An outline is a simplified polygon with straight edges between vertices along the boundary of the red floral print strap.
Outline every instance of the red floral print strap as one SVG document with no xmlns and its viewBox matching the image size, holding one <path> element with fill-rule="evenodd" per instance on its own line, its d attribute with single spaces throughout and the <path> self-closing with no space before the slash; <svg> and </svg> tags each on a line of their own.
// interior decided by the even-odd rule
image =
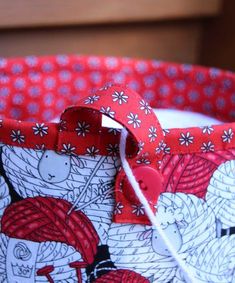
<svg viewBox="0 0 235 283">
<path fill-rule="evenodd" d="M 156 149 L 163 140 L 163 131 L 157 118 L 150 107 L 135 91 L 119 85 L 113 85 L 99 90 L 95 94 L 82 100 L 75 106 L 70 107 L 65 110 L 61 116 L 60 124 L 67 126 L 62 127 L 59 133 L 58 150 L 63 152 L 64 145 L 70 143 L 70 148 L 71 147 L 79 146 L 76 142 L 76 137 L 83 136 L 86 140 L 86 128 L 89 124 L 89 132 L 92 132 L 91 126 L 97 131 L 97 126 L 101 128 L 100 115 L 91 110 L 97 111 L 109 117 L 123 125 L 132 135 L 139 148 L 139 152 L 135 158 L 137 162 L 140 157 L 145 158 L 149 161 L 148 164 L 153 164 L 155 167 L 157 161 L 161 160 L 162 156 L 161 152 L 158 153 Z M 73 140 L 75 144 L 71 144 L 71 140 Z M 76 125 L 81 124 L 80 128 Z"/>
<path fill-rule="evenodd" d="M 93 95 L 82 100 L 76 105 L 65 110 L 61 117 L 60 123 L 67 126 L 59 131 L 58 147 L 58 151 L 64 151 L 66 144 L 68 153 L 78 145 L 78 136 L 84 135 L 84 140 L 86 137 L 86 130 L 92 131 L 91 127 L 101 127 L 100 113 L 105 115 L 120 123 L 127 129 L 134 139 L 138 150 L 134 156 L 130 155 L 127 158 L 135 176 L 140 184 L 144 194 L 153 210 L 154 210 L 159 195 L 162 189 L 162 180 L 159 166 L 161 162 L 163 152 L 157 150 L 159 144 L 163 143 L 163 131 L 157 118 L 148 104 L 134 91 L 119 85 L 114 85 L 104 88 L 98 91 Z M 148 225 L 149 221 L 141 209 L 139 201 L 136 198 L 133 190 L 126 178 L 124 171 L 120 170 L 116 179 L 115 192 L 116 207 L 121 205 L 125 210 L 125 219 L 117 213 L 114 213 L 114 221 L 119 222 L 144 223 Z M 133 217 L 132 209 L 140 210 L 140 213 Z M 80 124 L 80 128 L 75 127 Z"/>
</svg>

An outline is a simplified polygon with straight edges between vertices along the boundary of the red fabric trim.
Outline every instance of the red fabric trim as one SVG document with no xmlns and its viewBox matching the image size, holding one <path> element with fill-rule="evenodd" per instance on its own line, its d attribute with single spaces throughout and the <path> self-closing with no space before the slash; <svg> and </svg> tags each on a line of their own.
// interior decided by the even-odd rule
<svg viewBox="0 0 235 283">
<path fill-rule="evenodd" d="M 70 56 L 58 56 L 16 58 L 12 59 L 0 59 L 0 114 L 4 121 L 0 123 L 1 141 L 7 144 L 34 148 L 43 146 L 48 149 L 56 149 L 56 143 L 58 132 L 58 126 L 50 123 L 43 125 L 49 128 L 45 136 L 35 135 L 32 129 L 36 123 L 23 122 L 19 124 L 16 120 L 29 121 L 37 121 L 41 125 L 42 121 L 58 117 L 66 107 L 76 104 L 81 98 L 94 93 L 94 90 L 110 82 L 126 84 L 138 92 L 152 107 L 175 108 L 201 112 L 229 122 L 234 120 L 235 98 L 235 75 L 231 73 L 213 68 L 209 69 L 197 66 L 183 65 L 154 61 L 109 57 L 79 56 L 74 55 Z M 200 152 L 207 150 L 221 150 L 235 147 L 234 133 L 235 129 L 235 122 L 213 127 L 213 131 L 209 132 L 197 127 L 185 129 L 173 129 L 165 136 L 165 144 L 159 145 L 165 152 L 174 154 Z M 78 154 L 86 154 L 89 147 L 96 146 L 96 139 L 100 129 L 96 128 L 96 133 L 92 133 L 87 147 L 87 138 L 82 142 L 79 138 Z M 100 154 L 107 154 L 107 146 L 119 143 L 119 135 L 114 136 L 108 135 L 104 137 L 102 132 L 102 141 L 98 149 Z M 187 145 L 183 143 L 184 138 L 188 132 L 192 142 Z M 21 139 L 12 138 L 19 135 Z"/>
<path fill-rule="evenodd" d="M 224 123 L 226 124 L 211 126 L 210 129 L 195 127 L 180 129 L 177 128 L 168 130 L 164 138 L 164 144 L 159 144 L 159 150 L 162 150 L 166 154 L 183 154 L 205 152 L 211 152 L 228 149 L 235 148 L 235 139 L 234 135 L 235 131 L 235 123 Z M 37 134 L 36 136 L 34 133 L 33 127 L 41 126 L 43 123 L 25 122 L 21 122 L 9 119 L 0 120 L 0 142 L 14 146 L 17 146 L 36 149 L 48 149 L 57 150 L 57 142 L 60 125 L 53 123 L 44 123 L 43 127 L 48 127 L 47 134 L 43 135 Z M 60 135 L 64 137 L 64 143 L 73 145 L 80 144 L 76 149 L 76 153 L 80 155 L 88 155 L 93 146 L 94 154 L 109 155 L 118 155 L 118 146 L 120 138 L 120 132 L 112 132 L 105 128 L 103 128 L 101 132 L 97 129 L 85 137 L 76 135 L 76 133 L 66 132 Z M 188 133 L 193 137 L 193 143 L 188 145 L 181 144 L 182 134 L 185 135 Z M 129 145 L 129 153 L 136 151 L 132 149 L 135 145 L 133 143 Z M 17 139 L 13 137 L 21 136 L 22 137 Z M 101 138 L 103 142 L 99 142 Z M 112 148 L 117 149 L 112 151 Z"/>
</svg>

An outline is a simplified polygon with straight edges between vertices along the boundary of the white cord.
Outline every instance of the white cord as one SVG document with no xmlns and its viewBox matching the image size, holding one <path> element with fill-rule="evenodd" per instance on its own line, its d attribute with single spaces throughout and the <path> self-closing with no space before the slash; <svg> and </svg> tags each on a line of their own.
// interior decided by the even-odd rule
<svg viewBox="0 0 235 283">
<path fill-rule="evenodd" d="M 180 256 L 175 249 L 167 237 L 165 233 L 161 227 L 160 223 L 154 214 L 147 200 L 143 194 L 140 188 L 138 183 L 135 178 L 132 171 L 126 158 L 126 142 L 128 133 L 126 129 L 124 127 L 121 132 L 120 145 L 119 144 L 120 156 L 121 160 L 123 169 L 136 195 L 143 206 L 144 206 L 146 214 L 151 222 L 155 229 L 157 229 L 164 242 L 171 254 L 173 258 L 174 258 L 184 275 L 184 279 L 185 279 L 187 283 L 198 283 L 195 279 L 190 273 L 189 267 L 186 266 L 185 262 Z"/>
</svg>

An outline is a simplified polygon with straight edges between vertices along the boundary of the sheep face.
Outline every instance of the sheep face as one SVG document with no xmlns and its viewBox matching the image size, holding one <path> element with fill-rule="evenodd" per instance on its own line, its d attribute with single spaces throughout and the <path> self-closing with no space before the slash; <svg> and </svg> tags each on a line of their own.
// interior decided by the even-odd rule
<svg viewBox="0 0 235 283">
<path fill-rule="evenodd" d="M 67 179 L 70 173 L 71 167 L 71 157 L 63 154 L 63 155 L 58 154 L 51 150 L 46 150 L 43 154 L 39 162 L 38 168 L 39 172 L 40 175 L 43 180 L 50 183 L 57 183 L 62 182 Z"/>
<path fill-rule="evenodd" d="M 181 247 L 183 242 L 182 240 L 182 236 L 176 223 L 172 223 L 174 224 L 170 224 L 165 228 L 163 228 L 163 230 L 166 235 L 166 236 L 173 245 L 174 246 L 176 251 L 179 251 Z M 152 245 L 153 249 L 157 254 L 165 256 L 170 256 L 171 254 L 167 248 L 163 240 L 158 231 L 159 230 L 154 229 L 152 233 L 152 237 L 151 242 L 152 240 Z"/>
</svg>

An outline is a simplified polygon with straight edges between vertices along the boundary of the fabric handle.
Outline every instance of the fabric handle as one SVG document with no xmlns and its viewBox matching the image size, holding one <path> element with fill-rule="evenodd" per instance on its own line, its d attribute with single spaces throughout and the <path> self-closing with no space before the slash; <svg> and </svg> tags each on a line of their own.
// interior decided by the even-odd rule
<svg viewBox="0 0 235 283">
<path fill-rule="evenodd" d="M 91 125 L 96 129 L 101 126 L 101 114 L 106 115 L 126 128 L 133 138 L 136 144 L 138 144 L 139 150 L 138 155 L 134 157 L 136 159 L 140 156 L 146 156 L 151 164 L 155 163 L 156 161 L 161 160 L 162 152 L 156 152 L 159 145 L 163 140 L 163 131 L 157 118 L 153 111 L 146 101 L 144 101 L 138 93 L 126 87 L 118 85 L 113 85 L 99 90 L 94 94 L 83 99 L 74 106 L 68 108 L 61 114 L 60 123 L 69 125 L 64 130 L 63 127 L 59 133 L 58 151 L 62 148 L 63 140 L 63 136 L 71 135 L 76 132 L 76 125 L 80 122 L 81 125 Z"/>
</svg>

